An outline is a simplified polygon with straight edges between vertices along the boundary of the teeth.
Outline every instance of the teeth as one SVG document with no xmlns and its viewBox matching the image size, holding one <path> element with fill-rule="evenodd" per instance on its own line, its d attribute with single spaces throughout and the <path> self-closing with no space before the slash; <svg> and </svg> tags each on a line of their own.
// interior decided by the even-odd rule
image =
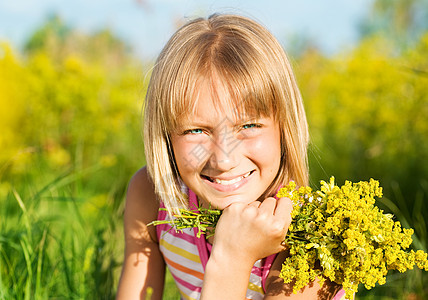
<svg viewBox="0 0 428 300">
<path fill-rule="evenodd" d="M 231 180 L 223 180 L 215 178 L 214 177 L 213 182 L 224 185 L 231 185 L 247 177 L 251 174 L 251 171 L 246 174 L 242 176 L 235 178 Z"/>
</svg>

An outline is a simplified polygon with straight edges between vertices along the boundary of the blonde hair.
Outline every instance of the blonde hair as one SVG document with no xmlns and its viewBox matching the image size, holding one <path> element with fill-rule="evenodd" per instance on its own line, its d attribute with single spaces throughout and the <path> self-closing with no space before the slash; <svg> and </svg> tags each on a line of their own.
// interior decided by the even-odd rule
<svg viewBox="0 0 428 300">
<path fill-rule="evenodd" d="M 175 162 L 174 155 L 170 140 L 170 133 L 179 126 L 180 121 L 190 113 L 195 104 L 198 82 L 202 79 L 212 80 L 215 75 L 228 92 L 241 113 L 251 111 L 264 116 L 273 116 L 279 125 L 281 134 L 281 161 L 278 174 L 264 195 L 272 196 L 280 186 L 293 179 L 298 185 L 308 185 L 307 153 L 308 131 L 305 113 L 299 90 L 290 64 L 282 47 L 270 32 L 258 23 L 245 17 L 234 15 L 219 15 L 215 14 L 206 19 L 196 19 L 181 27 L 166 44 L 155 64 L 147 92 L 144 113 L 144 141 L 148 172 L 154 183 L 156 192 L 170 213 L 177 213 L 179 208 L 186 208 L 188 203 Z"/>
</svg>

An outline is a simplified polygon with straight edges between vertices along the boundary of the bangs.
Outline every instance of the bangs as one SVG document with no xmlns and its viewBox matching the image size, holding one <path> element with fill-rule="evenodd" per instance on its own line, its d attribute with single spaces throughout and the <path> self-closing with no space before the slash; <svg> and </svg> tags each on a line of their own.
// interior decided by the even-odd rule
<svg viewBox="0 0 428 300">
<path fill-rule="evenodd" d="M 263 75 L 257 72 L 257 69 L 250 72 L 251 68 L 247 66 L 239 70 L 232 69 L 225 66 L 219 66 L 217 69 L 218 79 L 222 88 L 226 91 L 229 97 L 226 99 L 218 99 L 216 90 L 218 89 L 213 81 L 211 85 L 215 90 L 213 90 L 214 99 L 220 103 L 227 101 L 226 105 L 231 105 L 239 119 L 243 119 L 265 117 L 273 117 L 277 121 L 279 111 L 277 97 L 275 96 L 274 89 L 271 88 L 272 84 L 263 79 Z"/>
<path fill-rule="evenodd" d="M 200 89 L 208 87 L 215 107 L 220 111 L 227 107 L 231 107 L 234 112 L 237 120 L 244 120 L 265 117 L 272 117 L 277 121 L 280 114 L 280 108 L 277 100 L 278 96 L 275 92 L 274 84 L 263 79 L 263 74 L 258 74 L 255 72 L 242 72 L 243 70 L 247 71 L 247 67 L 238 70 L 230 68 L 230 65 L 212 66 L 209 70 L 201 68 L 199 72 L 189 72 L 183 79 L 177 79 L 167 98 L 172 100 L 165 103 L 165 108 L 166 115 L 171 117 L 165 120 L 166 130 L 171 133 L 179 128 L 190 116 L 195 114 Z M 220 95 L 225 95 L 225 98 L 221 98 Z M 194 70 L 199 66 L 195 66 Z"/>
</svg>

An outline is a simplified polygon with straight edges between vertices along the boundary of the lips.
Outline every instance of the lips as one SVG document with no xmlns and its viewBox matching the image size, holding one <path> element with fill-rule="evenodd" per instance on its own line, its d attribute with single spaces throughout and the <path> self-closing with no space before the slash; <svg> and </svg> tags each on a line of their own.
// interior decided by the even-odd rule
<svg viewBox="0 0 428 300">
<path fill-rule="evenodd" d="M 211 182 L 218 184 L 227 186 L 228 185 L 232 185 L 246 178 L 252 174 L 254 170 L 253 170 L 249 172 L 244 174 L 244 175 L 239 176 L 232 179 L 222 179 L 214 177 L 211 177 L 204 175 L 201 176 Z"/>
</svg>

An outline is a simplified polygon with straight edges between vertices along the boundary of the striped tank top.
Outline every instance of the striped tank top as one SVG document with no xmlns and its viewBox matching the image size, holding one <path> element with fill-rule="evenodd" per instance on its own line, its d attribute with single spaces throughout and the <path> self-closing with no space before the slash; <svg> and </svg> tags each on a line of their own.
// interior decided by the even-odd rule
<svg viewBox="0 0 428 300">
<path fill-rule="evenodd" d="M 168 224 L 156 225 L 156 230 L 159 243 L 159 248 L 181 294 L 181 299 L 190 300 L 200 299 L 201 292 L 205 268 L 212 248 L 203 235 L 199 238 L 197 236 L 198 229 L 194 228 L 184 229 L 181 231 L 177 231 Z M 265 290 L 265 281 L 267 277 L 271 266 L 276 255 L 271 255 L 269 257 L 256 261 L 252 269 L 247 289 L 246 298 L 256 300 L 263 299 Z M 198 207 L 198 201 L 196 195 L 190 190 L 188 190 L 189 200 L 190 207 Z M 158 220 L 169 220 L 168 212 L 160 210 L 158 214 Z M 344 299 L 345 290 L 341 290 L 333 299 L 338 300 Z M 164 207 L 162 203 L 160 207 Z"/>
</svg>

